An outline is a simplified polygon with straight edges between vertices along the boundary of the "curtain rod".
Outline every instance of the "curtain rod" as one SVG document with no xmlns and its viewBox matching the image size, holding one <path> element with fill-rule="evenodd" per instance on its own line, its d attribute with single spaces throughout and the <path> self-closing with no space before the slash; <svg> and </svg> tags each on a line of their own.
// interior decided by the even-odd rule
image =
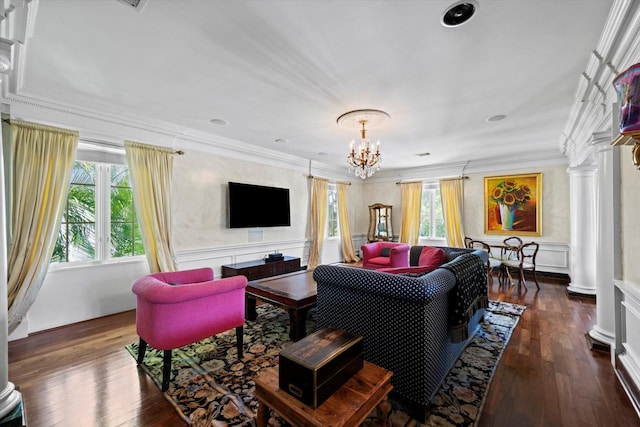
<svg viewBox="0 0 640 427">
<path fill-rule="evenodd" d="M 449 180 L 454 180 L 467 179 L 471 179 L 467 176 L 460 176 L 462 177 L 448 178 L 443 178 L 438 181 Z M 413 181 L 406 181 L 396 182 L 396 184 L 405 184 L 410 183 L 425 182 L 421 180 L 415 180 Z"/>
<path fill-rule="evenodd" d="M 328 181 L 330 180 L 327 178 L 317 177 L 312 175 L 308 175 L 307 178 L 310 179 L 318 178 L 319 179 L 324 179 Z M 351 182 L 339 181 L 335 181 L 335 183 L 339 183 L 347 185 L 352 185 L 352 183 Z"/>
<path fill-rule="evenodd" d="M 107 141 L 88 138 L 80 137 L 79 140 L 84 142 L 96 144 L 100 145 L 114 148 L 123 149 L 124 145 L 119 144 Z M 3 123 L 11 124 L 11 119 L 4 118 L 0 120 Z M 181 155 L 185 154 L 183 150 L 175 150 L 175 154 Z"/>
</svg>

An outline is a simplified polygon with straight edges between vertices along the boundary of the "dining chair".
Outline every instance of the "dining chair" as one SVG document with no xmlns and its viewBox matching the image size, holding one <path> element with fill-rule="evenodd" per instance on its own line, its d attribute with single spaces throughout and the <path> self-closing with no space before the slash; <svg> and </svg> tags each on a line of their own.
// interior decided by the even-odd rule
<svg viewBox="0 0 640 427">
<path fill-rule="evenodd" d="M 509 272 L 510 269 L 517 270 L 519 275 L 519 285 L 522 284 L 526 287 L 526 281 L 524 277 L 524 271 L 528 270 L 532 271 L 533 278 L 537 288 L 540 289 L 536 275 L 536 258 L 539 248 L 539 244 L 535 242 L 530 242 L 520 246 L 517 259 L 502 261 L 502 266 Z"/>
<path fill-rule="evenodd" d="M 505 261 L 516 261 L 519 259 L 518 254 L 523 242 L 519 237 L 515 236 L 505 238 L 502 245 L 496 245 L 495 247 L 500 249 L 500 253 L 497 257 L 501 262 L 501 266 L 499 272 L 499 280 L 500 284 L 507 284 L 513 285 L 513 280 L 511 276 L 510 271 L 503 263 Z"/>
<path fill-rule="evenodd" d="M 487 279 L 492 285 L 493 281 L 493 271 L 496 267 L 498 270 L 501 266 L 501 260 L 498 258 L 493 256 L 492 251 L 492 247 L 488 244 L 482 241 L 470 239 L 468 240 L 466 245 L 468 249 L 479 249 L 488 252 L 489 256 L 487 263 Z"/>
</svg>

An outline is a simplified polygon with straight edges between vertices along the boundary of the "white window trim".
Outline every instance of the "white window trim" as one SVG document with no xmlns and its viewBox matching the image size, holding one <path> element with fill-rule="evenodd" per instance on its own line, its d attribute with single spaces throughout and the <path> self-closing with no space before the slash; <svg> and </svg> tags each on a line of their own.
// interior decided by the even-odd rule
<svg viewBox="0 0 640 427">
<path fill-rule="evenodd" d="M 110 198 L 111 190 L 110 165 L 127 165 L 124 149 L 114 148 L 113 144 L 109 143 L 101 144 L 94 141 L 84 142 L 81 138 L 75 160 L 96 163 L 95 209 L 96 231 L 96 259 L 83 261 L 57 262 L 49 262 L 49 269 L 53 271 L 84 268 L 103 265 L 136 262 L 140 262 L 146 259 L 146 255 L 136 255 L 113 258 L 110 255 Z"/>
</svg>

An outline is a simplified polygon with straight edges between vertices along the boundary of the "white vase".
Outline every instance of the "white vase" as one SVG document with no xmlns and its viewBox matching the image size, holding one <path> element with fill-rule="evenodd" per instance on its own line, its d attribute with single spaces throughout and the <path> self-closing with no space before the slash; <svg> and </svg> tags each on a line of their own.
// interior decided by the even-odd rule
<svg viewBox="0 0 640 427">
<path fill-rule="evenodd" d="M 502 230 L 513 230 L 513 226 L 516 208 L 515 209 L 515 205 L 511 205 L 499 204 L 501 220 L 501 226 Z"/>
</svg>

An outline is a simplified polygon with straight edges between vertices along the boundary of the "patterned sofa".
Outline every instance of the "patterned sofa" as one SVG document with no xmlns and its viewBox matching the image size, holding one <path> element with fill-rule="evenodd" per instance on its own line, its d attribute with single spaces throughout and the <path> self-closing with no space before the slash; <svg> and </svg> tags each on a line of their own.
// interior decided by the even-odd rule
<svg viewBox="0 0 640 427">
<path fill-rule="evenodd" d="M 390 397 L 392 404 L 423 423 L 428 415 L 430 400 L 470 337 L 474 334 L 487 306 L 486 252 L 467 249 L 442 247 L 446 255 L 445 263 L 435 270 L 421 276 L 397 274 L 337 265 L 320 265 L 314 271 L 318 294 L 317 310 L 319 327 L 333 326 L 364 336 L 364 356 L 366 360 L 391 370 L 394 389 Z"/>
</svg>

